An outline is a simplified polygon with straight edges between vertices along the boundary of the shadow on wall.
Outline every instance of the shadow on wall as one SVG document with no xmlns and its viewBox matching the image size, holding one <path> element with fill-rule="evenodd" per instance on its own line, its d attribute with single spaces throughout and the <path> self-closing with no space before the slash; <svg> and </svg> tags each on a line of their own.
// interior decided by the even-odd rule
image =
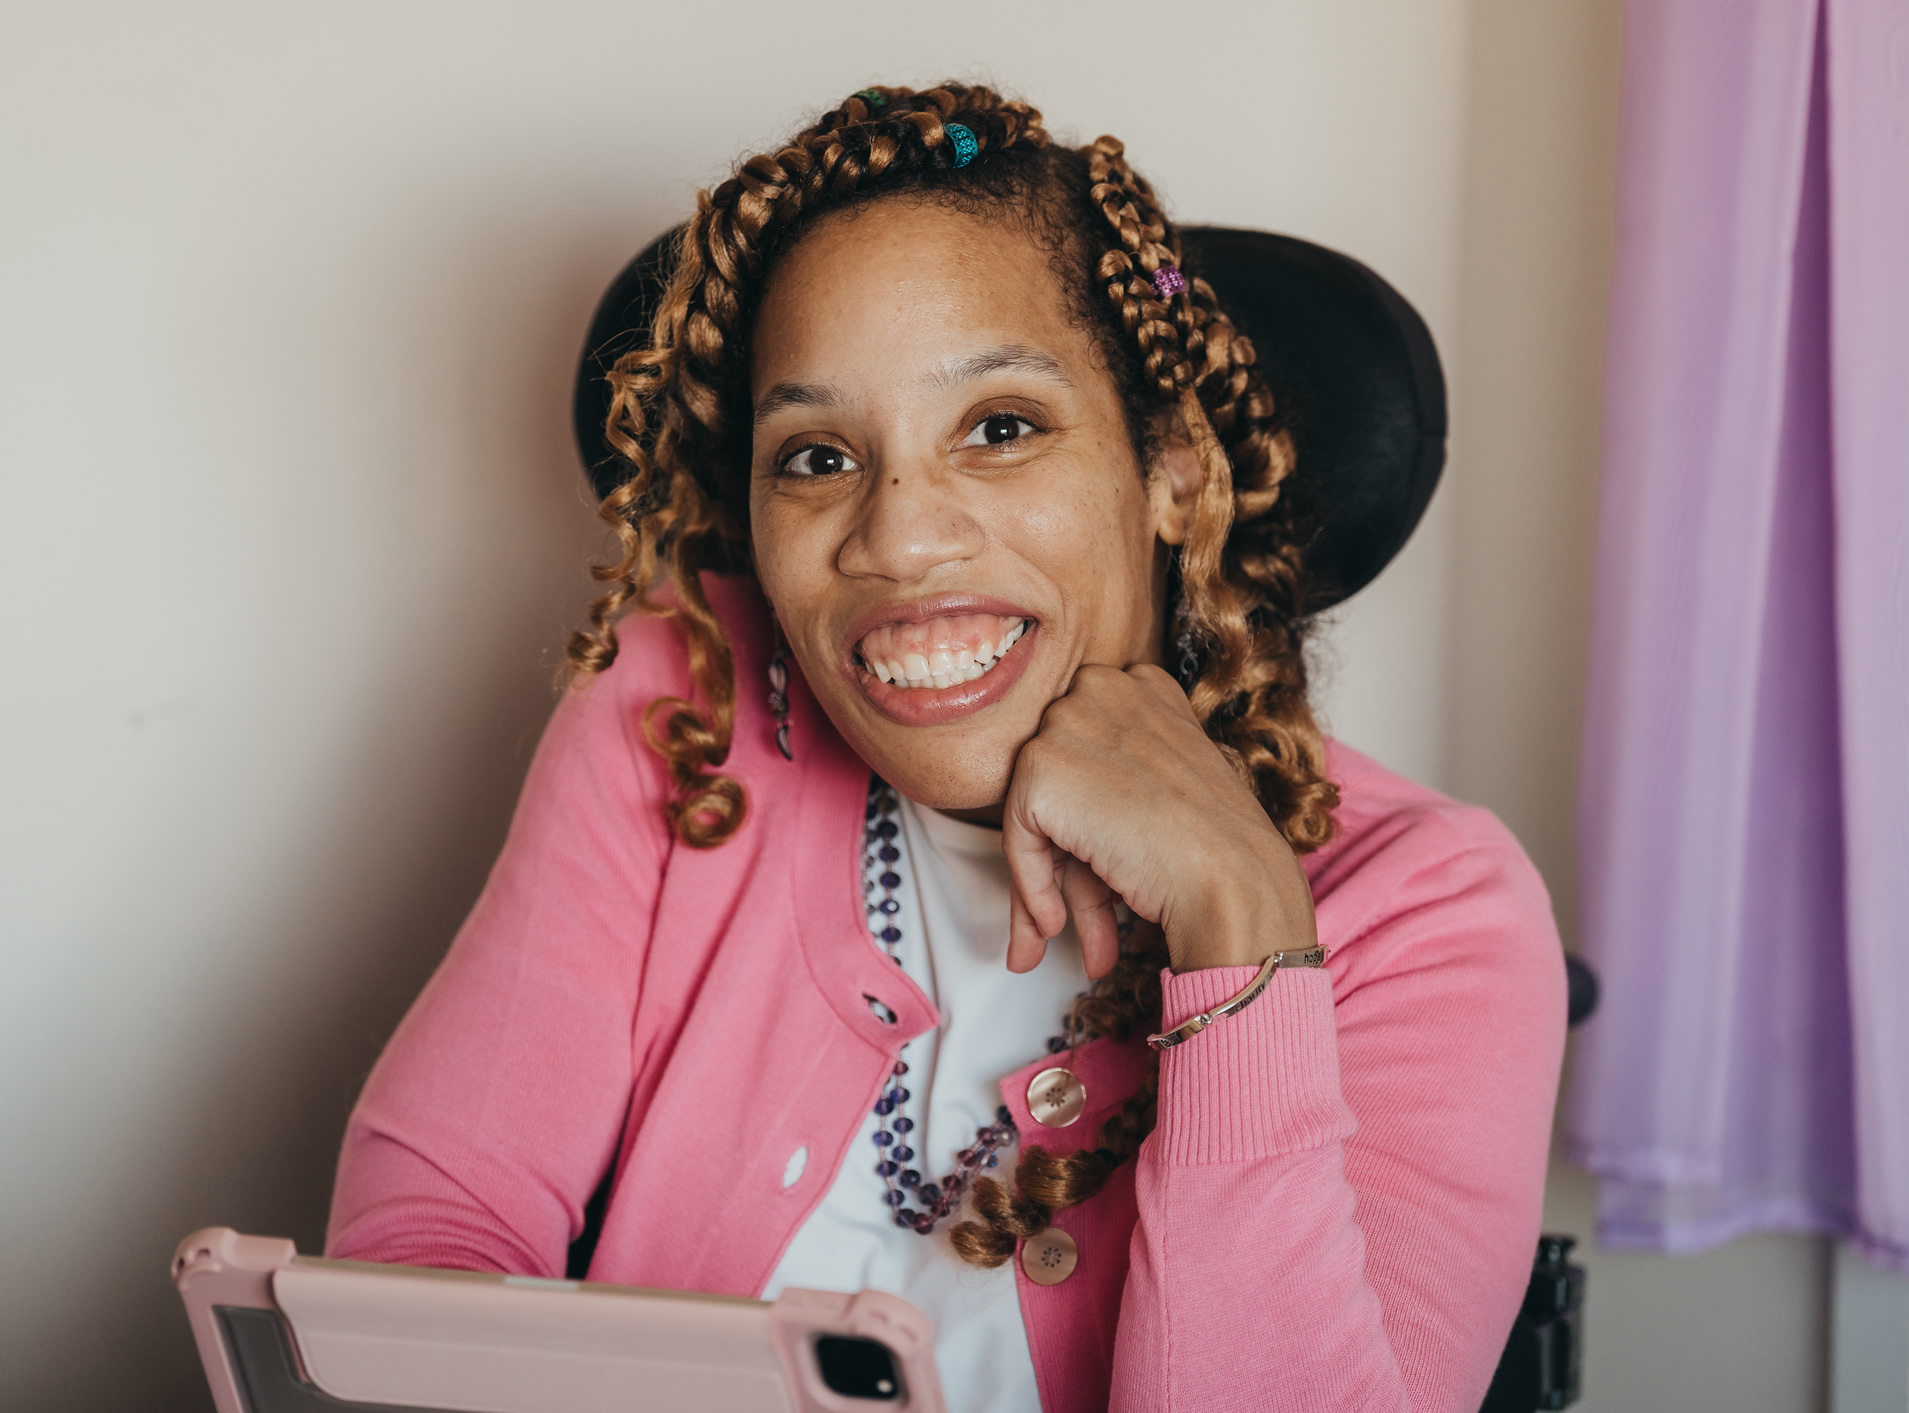
<svg viewBox="0 0 1909 1413">
<path fill-rule="evenodd" d="M 384 451 L 391 473 L 369 510 L 392 518 L 335 546 L 385 602 L 368 651 L 386 658 L 348 723 L 328 721 L 327 778 L 276 811 L 293 836 L 272 854 L 296 862 L 253 903 L 214 910 L 223 930 L 245 934 L 180 960 L 202 973 L 177 1024 L 192 1058 L 149 1090 L 137 1128 L 103 1145 L 121 1170 L 61 1175 L 66 1193 L 47 1207 L 86 1214 L 84 1232 L 42 1233 L 40 1250 L 87 1261 L 88 1279 L 50 1282 L 30 1324 L 55 1335 L 17 1345 L 3 1382 L 11 1407 L 206 1410 L 212 1406 L 167 1269 L 174 1241 L 213 1222 L 294 1238 L 302 1251 L 321 1250 L 336 1151 L 348 1110 L 388 1035 L 449 944 L 501 844 L 522 776 L 554 700 L 553 675 L 590 590 L 579 566 L 601 543 L 578 473 L 567 421 L 570 377 L 592 303 L 611 272 L 664 220 L 632 224 L 571 205 L 537 224 L 515 209 L 483 213 L 482 204 L 537 185 L 496 180 L 483 197 L 463 203 L 455 230 L 433 226 L 426 209 L 384 213 L 405 230 L 376 257 L 417 266 L 383 273 L 379 289 L 404 291 L 404 302 L 380 309 L 377 337 L 420 373 L 415 385 L 384 390 L 415 405 L 383 420 L 417 445 Z M 263 423 L 289 437 L 312 416 L 295 387 L 275 387 Z M 80 1333 L 105 1358 L 75 1360 Z M 293 733 L 277 749 L 306 750 Z"/>
</svg>

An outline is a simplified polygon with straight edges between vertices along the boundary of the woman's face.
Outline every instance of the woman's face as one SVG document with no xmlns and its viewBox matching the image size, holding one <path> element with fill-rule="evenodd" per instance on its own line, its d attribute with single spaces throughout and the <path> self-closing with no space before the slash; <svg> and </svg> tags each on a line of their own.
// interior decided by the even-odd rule
<svg viewBox="0 0 1909 1413">
<path fill-rule="evenodd" d="M 1071 318 L 1048 256 L 1012 219 L 978 217 L 894 198 L 858 212 L 825 218 L 780 260 L 758 315 L 752 352 L 753 445 L 750 514 L 758 575 L 809 685 L 849 744 L 903 794 L 938 809 L 985 810 L 1003 800 L 1017 753 L 1082 664 L 1126 665 L 1159 659 L 1166 543 L 1183 538 L 1191 455 L 1176 446 L 1163 455 L 1159 475 L 1142 475 L 1114 383 L 1090 334 Z"/>
</svg>

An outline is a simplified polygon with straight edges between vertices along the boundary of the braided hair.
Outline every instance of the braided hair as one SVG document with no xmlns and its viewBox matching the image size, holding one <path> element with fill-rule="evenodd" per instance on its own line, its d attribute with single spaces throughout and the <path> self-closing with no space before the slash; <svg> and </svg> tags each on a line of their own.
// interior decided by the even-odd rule
<svg viewBox="0 0 1909 1413">
<path fill-rule="evenodd" d="M 1188 690 L 1192 710 L 1298 853 L 1327 840 L 1338 793 L 1324 775 L 1324 742 L 1308 702 L 1302 547 L 1307 537 L 1303 503 L 1285 485 L 1294 468 L 1292 447 L 1248 339 L 1233 326 L 1208 283 L 1191 272 L 1179 293 L 1162 294 L 1150 277 L 1182 262 L 1179 238 L 1152 189 L 1111 136 L 1075 150 L 1052 142 L 1036 109 L 979 86 L 948 84 L 926 90 L 871 88 L 842 101 L 775 151 L 748 157 L 729 179 L 697 198 L 647 343 L 614 363 L 606 435 L 629 468 L 599 509 L 621 552 L 590 570 L 606 587 L 567 649 L 573 683 L 607 669 L 619 651 L 615 622 L 628 611 L 675 621 L 700 703 L 672 696 L 650 703 L 643 722 L 646 739 L 668 764 L 676 795 L 665 807 L 675 833 L 688 847 L 717 847 L 740 828 L 748 805 L 741 783 L 719 772 L 733 739 L 736 693 L 733 653 L 697 578 L 700 569 L 749 567 L 749 338 L 774 262 L 821 215 L 900 196 L 1015 219 L 1044 247 L 1075 319 L 1096 338 L 1119 391 L 1133 445 L 1147 466 L 1164 428 L 1184 433 L 1204 475 L 1170 587 L 1195 666 Z M 950 1232 L 957 1252 L 976 1265 L 1000 1265 L 1060 1209 L 1091 1197 L 1153 1128 L 1158 1068 L 1103 1129 L 1098 1147 L 1064 1155 L 1027 1147 L 1010 1188 L 986 1178 L 974 1185 L 975 1219 Z M 1135 920 L 1114 967 L 1077 1004 L 1069 1034 L 1126 1041 L 1159 1024 L 1166 945 L 1158 927 Z M 972 160 L 958 158 L 948 127 L 960 123 L 974 136 Z"/>
</svg>

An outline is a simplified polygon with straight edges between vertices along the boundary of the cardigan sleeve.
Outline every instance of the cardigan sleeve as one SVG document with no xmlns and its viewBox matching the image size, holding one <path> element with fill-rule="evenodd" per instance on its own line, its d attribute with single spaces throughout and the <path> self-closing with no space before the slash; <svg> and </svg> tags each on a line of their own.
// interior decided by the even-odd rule
<svg viewBox="0 0 1909 1413">
<path fill-rule="evenodd" d="M 1328 970 L 1284 971 L 1249 1008 L 1162 1056 L 1157 1128 L 1142 1147 L 1135 1176 L 1139 1211 L 1116 1343 L 1112 1407 L 1128 1411 L 1260 1406 L 1320 1413 L 1374 1410 L 1474 1413 L 1485 1392 L 1527 1281 L 1537 1232 L 1566 1013 L 1561 953 L 1543 884 L 1510 836 L 1488 817 L 1462 841 L 1447 837 L 1429 863 L 1423 846 L 1368 864 L 1357 895 L 1384 901 L 1351 927 L 1322 903 L 1320 934 L 1338 945 Z M 1253 968 L 1219 968 L 1166 978 L 1164 1015 L 1169 1026 L 1220 1003 L 1251 980 Z"/>
<path fill-rule="evenodd" d="M 450 951 L 389 1042 L 349 1120 L 333 1196 L 326 1251 L 337 1258 L 561 1277 L 569 1244 L 581 1230 L 585 1203 L 613 1159 L 633 1082 L 632 1024 L 669 837 L 659 807 L 662 768 L 639 736 L 641 703 L 630 699 L 629 671 L 615 669 L 560 702 L 537 750 L 502 853 Z M 629 641 L 618 667 L 643 646 Z"/>
</svg>

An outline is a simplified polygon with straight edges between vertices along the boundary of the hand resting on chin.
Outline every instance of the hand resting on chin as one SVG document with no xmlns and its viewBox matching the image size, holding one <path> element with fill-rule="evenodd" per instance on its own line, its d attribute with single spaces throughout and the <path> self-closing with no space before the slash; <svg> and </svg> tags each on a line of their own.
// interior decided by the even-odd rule
<svg viewBox="0 0 1909 1413">
<path fill-rule="evenodd" d="M 1164 930 L 1174 971 L 1259 964 L 1273 951 L 1313 947 L 1316 931 L 1310 887 L 1295 855 L 1221 748 L 1205 735 L 1178 683 L 1160 667 L 1143 663 L 1126 669 L 1086 664 L 1076 671 L 1068 690 L 1045 710 L 1039 730 L 1018 752 L 1003 810 L 1003 847 L 1014 883 L 1008 967 L 1017 972 L 1032 970 L 1072 914 L 1088 976 L 1106 975 L 1117 957 L 1114 899 Z"/>
</svg>

